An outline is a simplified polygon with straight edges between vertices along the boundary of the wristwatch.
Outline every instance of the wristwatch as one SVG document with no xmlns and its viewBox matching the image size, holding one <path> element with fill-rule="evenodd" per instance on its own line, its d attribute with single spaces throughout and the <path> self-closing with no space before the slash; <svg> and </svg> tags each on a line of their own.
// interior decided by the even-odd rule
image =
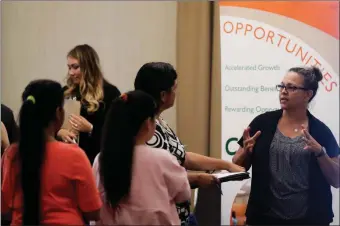
<svg viewBox="0 0 340 226">
<path fill-rule="evenodd" d="M 327 154 L 326 151 L 327 150 L 323 147 L 322 147 L 320 152 L 316 153 L 315 156 L 317 158 L 321 157 Z"/>
</svg>

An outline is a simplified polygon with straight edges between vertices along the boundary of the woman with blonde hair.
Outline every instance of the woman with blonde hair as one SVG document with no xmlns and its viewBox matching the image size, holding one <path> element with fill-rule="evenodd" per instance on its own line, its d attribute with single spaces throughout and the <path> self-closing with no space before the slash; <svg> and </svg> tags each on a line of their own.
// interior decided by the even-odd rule
<svg viewBox="0 0 340 226">
<path fill-rule="evenodd" d="M 72 131 L 61 129 L 58 133 L 58 137 L 65 142 L 72 143 L 79 134 L 79 145 L 86 153 L 91 163 L 100 150 L 100 142 L 101 132 L 106 113 L 110 104 L 116 97 L 120 96 L 120 91 L 113 85 L 104 79 L 100 64 L 99 57 L 96 51 L 90 46 L 86 44 L 75 46 L 67 55 L 67 61 L 68 71 L 67 84 L 64 89 L 65 98 L 77 99 L 81 104 L 80 116 L 72 114 L 68 120 L 72 127 Z"/>
</svg>

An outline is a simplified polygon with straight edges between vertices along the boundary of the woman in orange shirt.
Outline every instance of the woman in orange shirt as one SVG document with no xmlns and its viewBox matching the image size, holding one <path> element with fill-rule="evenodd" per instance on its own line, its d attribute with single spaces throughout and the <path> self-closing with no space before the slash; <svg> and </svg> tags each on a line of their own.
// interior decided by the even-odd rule
<svg viewBox="0 0 340 226">
<path fill-rule="evenodd" d="M 55 136 L 63 123 L 64 119 L 63 99 L 64 101 L 63 89 L 59 83 L 49 80 L 37 80 L 30 83 L 25 89 L 22 96 L 23 103 L 20 112 L 20 137 L 19 144 L 11 145 L 5 152 L 2 159 L 2 185 L 1 194 L 2 214 L 10 214 L 12 218 L 12 225 L 84 225 L 84 216 L 86 220 L 98 220 L 101 201 L 94 180 L 90 163 L 84 152 L 76 145 L 59 142 L 55 140 Z"/>
</svg>

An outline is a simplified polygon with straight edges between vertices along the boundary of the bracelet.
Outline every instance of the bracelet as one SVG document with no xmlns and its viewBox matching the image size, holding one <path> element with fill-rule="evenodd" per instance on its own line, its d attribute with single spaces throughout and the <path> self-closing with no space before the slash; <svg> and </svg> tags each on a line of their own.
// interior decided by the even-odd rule
<svg viewBox="0 0 340 226">
<path fill-rule="evenodd" d="M 322 156 L 326 155 L 326 151 L 324 147 L 322 147 L 320 152 L 315 155 L 316 158 L 322 157 Z"/>
</svg>

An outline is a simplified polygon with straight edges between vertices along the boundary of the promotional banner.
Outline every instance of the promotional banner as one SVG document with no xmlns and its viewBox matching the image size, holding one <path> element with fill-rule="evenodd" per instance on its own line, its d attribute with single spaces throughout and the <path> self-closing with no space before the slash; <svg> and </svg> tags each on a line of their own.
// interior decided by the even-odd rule
<svg viewBox="0 0 340 226">
<path fill-rule="evenodd" d="M 222 159 L 231 160 L 239 147 L 237 141 L 242 135 L 243 131 L 257 115 L 280 108 L 279 99 L 279 93 L 275 86 L 280 83 L 290 67 L 309 66 L 316 66 L 320 68 L 323 74 L 323 79 L 319 84 L 319 90 L 314 100 L 310 103 L 309 110 L 330 128 L 339 143 L 339 2 L 316 1 L 256 2 L 238 1 L 240 2 L 220 2 L 221 59 L 222 72 L 221 77 L 222 103 Z M 222 184 L 223 191 L 221 211 L 221 225 L 233 225 L 231 218 L 231 212 L 235 213 L 239 225 L 246 220 L 245 214 L 252 180 Z M 333 211 L 335 216 L 332 225 L 339 225 L 339 189 L 332 188 L 333 198 Z"/>
</svg>

